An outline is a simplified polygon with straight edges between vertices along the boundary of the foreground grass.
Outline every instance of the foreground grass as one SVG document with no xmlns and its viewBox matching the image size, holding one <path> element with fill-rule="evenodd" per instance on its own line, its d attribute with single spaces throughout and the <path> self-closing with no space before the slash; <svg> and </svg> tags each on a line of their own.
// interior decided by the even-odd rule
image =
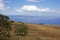
<svg viewBox="0 0 60 40">
<path fill-rule="evenodd" d="M 28 27 L 28 35 L 26 36 L 17 36 L 15 32 L 16 26 L 21 23 L 12 23 L 16 25 L 12 25 L 12 30 L 10 32 L 11 36 L 10 40 L 60 40 L 60 27 L 48 25 L 44 25 L 34 24 L 26 24 Z"/>
</svg>

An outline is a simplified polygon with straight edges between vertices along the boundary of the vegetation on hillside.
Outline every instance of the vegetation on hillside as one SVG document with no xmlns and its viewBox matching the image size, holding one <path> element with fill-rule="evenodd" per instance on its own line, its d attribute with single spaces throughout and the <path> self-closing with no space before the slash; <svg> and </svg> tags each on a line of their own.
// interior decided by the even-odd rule
<svg viewBox="0 0 60 40">
<path fill-rule="evenodd" d="M 0 14 L 0 40 L 7 40 L 10 36 L 9 32 L 11 28 L 11 25 L 9 21 L 9 17 L 4 15 Z"/>
<path fill-rule="evenodd" d="M 28 27 L 23 23 L 21 23 L 16 29 L 16 31 L 17 35 L 26 36 L 28 33 Z"/>
</svg>

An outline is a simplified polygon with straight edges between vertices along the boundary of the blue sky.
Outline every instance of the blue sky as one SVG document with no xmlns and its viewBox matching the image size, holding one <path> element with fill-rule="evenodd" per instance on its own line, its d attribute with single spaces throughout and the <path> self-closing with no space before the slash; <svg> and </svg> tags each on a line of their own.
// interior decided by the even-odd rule
<svg viewBox="0 0 60 40">
<path fill-rule="evenodd" d="M 29 16 L 27 15 L 34 16 L 56 16 L 60 17 L 60 0 L 0 0 L 0 14 L 9 15 L 26 15 Z"/>
</svg>

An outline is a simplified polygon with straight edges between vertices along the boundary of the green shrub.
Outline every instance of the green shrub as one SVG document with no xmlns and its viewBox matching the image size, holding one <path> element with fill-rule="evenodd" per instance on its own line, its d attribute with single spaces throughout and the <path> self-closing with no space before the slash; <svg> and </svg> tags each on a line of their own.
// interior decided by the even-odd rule
<svg viewBox="0 0 60 40">
<path fill-rule="evenodd" d="M 24 24 L 22 24 L 16 28 L 16 31 L 17 35 L 26 36 L 28 33 L 28 27 Z"/>
<path fill-rule="evenodd" d="M 13 23 L 15 21 L 9 21 Z"/>
</svg>

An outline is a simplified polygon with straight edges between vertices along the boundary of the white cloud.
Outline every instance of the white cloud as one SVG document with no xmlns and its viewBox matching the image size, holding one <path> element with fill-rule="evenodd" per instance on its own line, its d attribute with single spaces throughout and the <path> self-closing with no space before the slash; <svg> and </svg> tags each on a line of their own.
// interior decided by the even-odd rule
<svg viewBox="0 0 60 40">
<path fill-rule="evenodd" d="M 6 7 L 6 9 L 10 9 L 10 7 Z"/>
<path fill-rule="evenodd" d="M 46 1 L 44 0 L 27 0 L 26 1 L 31 2 L 35 2 Z"/>
<path fill-rule="evenodd" d="M 3 0 L 0 0 L 0 10 L 5 10 L 5 6 L 4 5 Z"/>
<path fill-rule="evenodd" d="M 49 8 L 39 8 L 33 5 L 25 5 L 21 8 L 16 9 L 17 12 L 43 12 L 47 13 L 45 12 L 54 13 L 55 12 L 56 13 L 60 13 L 60 11 L 58 10 L 53 9 L 55 10 L 53 10 Z"/>
<path fill-rule="evenodd" d="M 54 11 L 49 11 L 51 12 L 60 13 L 60 10 L 52 10 Z"/>
<path fill-rule="evenodd" d="M 26 11 L 27 12 L 47 12 L 51 10 L 49 8 L 41 9 L 35 6 L 31 5 L 25 5 L 21 8 L 18 8 L 17 11 L 20 12 Z"/>
<path fill-rule="evenodd" d="M 11 8 L 9 7 L 5 7 L 4 3 L 2 2 L 5 0 L 0 0 L 0 10 L 5 10 Z"/>
<path fill-rule="evenodd" d="M 26 1 L 33 2 L 39 2 L 39 0 L 28 0 Z"/>
<path fill-rule="evenodd" d="M 0 0 L 1 1 L 3 0 Z"/>
<path fill-rule="evenodd" d="M 22 7 L 23 12 L 24 11 L 39 11 L 40 9 L 35 6 L 29 5 L 31 6 L 25 5 Z"/>
</svg>

